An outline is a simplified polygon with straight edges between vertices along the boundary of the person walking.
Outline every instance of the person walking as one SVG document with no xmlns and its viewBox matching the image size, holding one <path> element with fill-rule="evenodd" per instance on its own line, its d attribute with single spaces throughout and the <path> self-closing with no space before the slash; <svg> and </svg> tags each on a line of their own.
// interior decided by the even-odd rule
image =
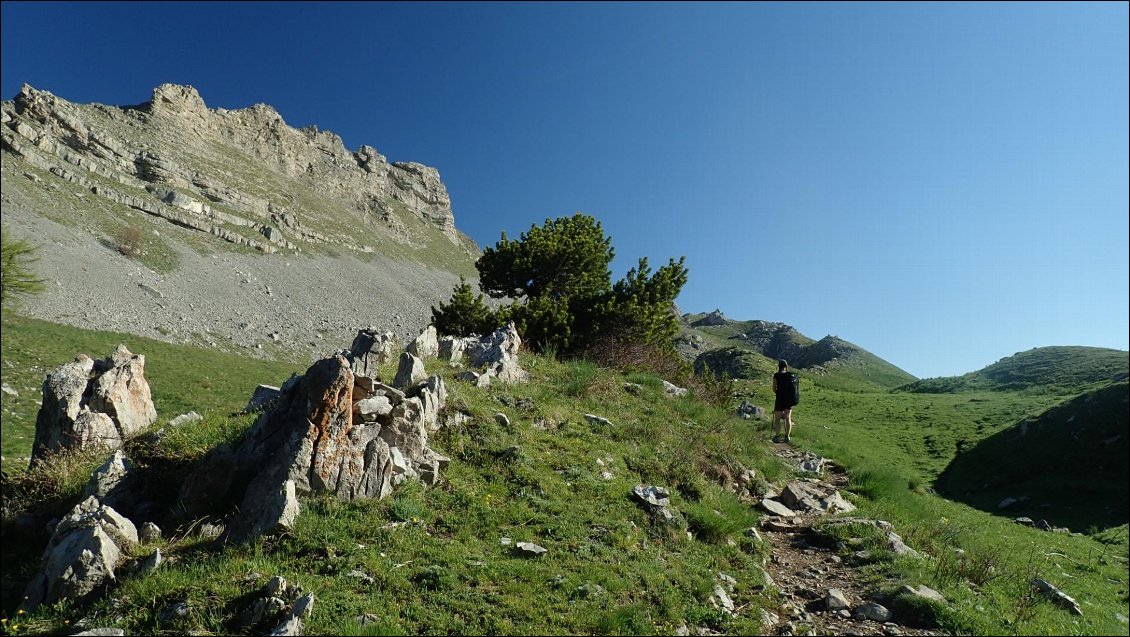
<svg viewBox="0 0 1130 637">
<path fill-rule="evenodd" d="M 799 380 L 795 373 L 788 372 L 788 362 L 781 358 L 778 362 L 778 372 L 773 375 L 773 390 L 775 395 L 774 418 L 774 435 L 772 442 L 777 443 L 782 442 L 791 443 L 791 433 L 793 428 L 792 409 L 799 401 Z M 782 422 L 784 424 L 785 436 L 781 436 Z"/>
</svg>

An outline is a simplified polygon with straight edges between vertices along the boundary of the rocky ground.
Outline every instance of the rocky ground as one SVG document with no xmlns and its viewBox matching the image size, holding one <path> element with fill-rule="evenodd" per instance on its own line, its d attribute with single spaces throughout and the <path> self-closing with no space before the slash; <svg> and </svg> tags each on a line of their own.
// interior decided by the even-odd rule
<svg viewBox="0 0 1130 637">
<path fill-rule="evenodd" d="M 34 271 L 47 282 L 48 291 L 24 302 L 21 314 L 85 328 L 126 332 L 170 342 L 189 342 L 261 357 L 284 355 L 317 359 L 351 342 L 358 329 L 370 326 L 395 333 L 403 341 L 416 335 L 430 320 L 430 307 L 449 299 L 458 277 L 417 263 L 394 261 L 377 256 L 366 258 L 246 253 L 220 249 L 204 255 L 186 246 L 181 235 L 195 231 L 171 227 L 161 233 L 178 254 L 179 266 L 173 273 L 159 274 L 114 250 L 98 232 L 73 229 L 28 212 L 6 200 L 3 210 L 4 225 L 15 235 L 41 247 Z"/>
<path fill-rule="evenodd" d="M 782 605 L 788 615 L 773 623 L 772 634 L 789 635 L 799 634 L 818 635 L 935 635 L 942 633 L 900 625 L 897 616 L 886 622 L 853 618 L 852 609 L 871 601 L 869 587 L 861 581 L 857 570 L 843 561 L 833 549 L 822 547 L 812 541 L 814 525 L 820 522 L 822 515 L 801 513 L 792 519 L 788 529 L 776 530 L 776 525 L 768 524 L 760 531 L 772 545 L 772 559 L 765 569 L 781 593 Z M 843 491 L 847 486 L 848 476 L 840 467 L 828 461 L 825 465 L 823 484 Z M 774 444 L 776 454 L 794 467 L 804 456 L 788 444 Z M 830 589 L 838 589 L 850 605 L 847 610 L 828 610 L 826 601 Z"/>
</svg>

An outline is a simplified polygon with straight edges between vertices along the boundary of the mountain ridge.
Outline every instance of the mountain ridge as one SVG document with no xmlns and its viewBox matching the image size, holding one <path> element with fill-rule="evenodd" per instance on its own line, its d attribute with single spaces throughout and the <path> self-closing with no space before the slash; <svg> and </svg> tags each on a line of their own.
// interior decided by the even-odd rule
<svg viewBox="0 0 1130 637">
<path fill-rule="evenodd" d="M 262 104 L 234 110 L 208 108 L 194 87 L 164 84 L 154 89 L 151 101 L 133 106 L 80 105 L 26 85 L 15 98 L 0 105 L 0 203 L 6 228 L 40 248 L 36 271 L 50 286 L 50 293 L 26 300 L 23 311 L 30 316 L 87 328 L 123 331 L 171 342 L 192 342 L 263 358 L 319 356 L 322 338 L 348 339 L 359 326 L 374 325 L 410 336 L 430 321 L 430 307 L 448 299 L 461 274 L 474 280 L 478 246 L 456 228 L 450 198 L 435 168 L 412 162 L 389 162 L 370 145 L 348 152 L 337 135 L 312 126 L 301 130 L 288 126 L 274 108 Z M 138 244 L 127 256 L 122 236 L 135 236 Z"/>
<path fill-rule="evenodd" d="M 681 322 L 681 331 L 677 341 L 677 349 L 684 358 L 693 362 L 698 370 L 708 367 L 718 373 L 726 373 L 735 378 L 764 378 L 775 372 L 777 359 L 786 359 L 793 370 L 820 380 L 821 384 L 848 389 L 892 388 L 917 380 L 914 376 L 859 346 L 833 335 L 827 335 L 818 340 L 807 337 L 788 324 L 758 320 L 737 321 L 725 318 L 719 310 L 704 314 L 683 314 Z"/>
<path fill-rule="evenodd" d="M 436 169 L 414 162 L 390 162 L 368 144 L 347 152 L 339 135 L 310 126 L 299 130 L 288 126 L 275 109 L 263 103 L 237 110 L 209 109 L 194 87 L 164 83 L 154 89 L 150 102 L 124 107 L 76 104 L 25 84 L 18 95 L 2 105 L 2 149 L 59 177 L 88 185 L 96 195 L 127 202 L 129 206 L 176 223 L 195 221 L 205 232 L 220 227 L 248 239 L 243 243 L 264 252 L 301 250 L 303 244 L 333 244 L 366 253 L 379 249 L 352 236 L 348 223 L 359 223 L 385 240 L 412 244 L 405 217 L 411 215 L 434 225 L 448 241 L 473 253 L 478 247 L 456 230 L 450 199 Z M 226 227 L 251 228 L 261 236 L 251 237 Z M 256 163 L 256 171 L 246 172 L 249 163 Z M 212 232 L 225 240 L 236 241 L 220 233 Z"/>
</svg>

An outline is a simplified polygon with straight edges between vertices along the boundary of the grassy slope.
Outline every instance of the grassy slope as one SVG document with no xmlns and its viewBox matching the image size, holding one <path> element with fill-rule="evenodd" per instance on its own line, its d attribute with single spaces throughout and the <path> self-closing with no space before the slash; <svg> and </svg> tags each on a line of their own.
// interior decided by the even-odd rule
<svg viewBox="0 0 1130 637">
<path fill-rule="evenodd" d="M 1130 411 L 1127 406 L 1130 386 L 1123 381 L 1081 395 L 1054 407 L 1035 418 L 1003 430 L 983 440 L 968 451 L 957 456 L 939 477 L 937 488 L 946 495 L 987 511 L 999 512 L 998 504 L 1006 498 L 1029 498 L 1001 512 L 1007 515 L 1024 515 L 1036 520 L 1045 519 L 1053 525 L 1083 530 L 1093 527 L 1103 529 L 1127 523 L 1130 496 Z"/>
<path fill-rule="evenodd" d="M 304 371 L 305 367 L 292 363 L 255 360 L 213 350 L 171 344 L 131 335 L 77 329 L 44 321 L 9 315 L 3 318 L 0 346 L 0 380 L 19 392 L 19 397 L 3 393 L 2 415 L 3 419 L 2 454 L 5 458 L 3 467 L 7 472 L 26 466 L 26 462 L 14 458 L 28 456 L 34 438 L 35 420 L 42 397 L 41 388 L 46 374 L 83 353 L 95 358 L 104 358 L 110 355 L 118 344 L 125 344 L 132 352 L 146 356 L 146 377 L 150 384 L 160 424 L 191 409 L 203 414 L 226 415 L 243 408 L 255 387 L 260 384 L 280 385 L 291 373 Z"/>
<path fill-rule="evenodd" d="M 126 579 L 114 597 L 126 601 L 116 624 L 136 633 L 201 630 L 224 634 L 243 597 L 276 573 L 299 582 L 318 595 L 318 606 L 307 632 L 337 634 L 509 633 L 632 634 L 672 631 L 683 622 L 741 634 L 755 634 L 757 607 L 774 608 L 778 600 L 756 588 L 762 582 L 756 566 L 765 549 L 739 534 L 756 516 L 708 478 L 739 465 L 755 468 L 771 482 L 781 478 L 780 468 L 766 454 L 766 429 L 687 399 L 664 399 L 657 378 L 644 374 L 623 376 L 588 365 L 526 357 L 535 382 L 525 386 L 480 389 L 450 380 L 455 370 L 436 368 L 449 376 L 449 407 L 471 415 L 468 423 L 439 430 L 431 444 L 454 459 L 440 486 L 429 490 L 410 487 L 381 502 L 306 501 L 294 533 L 248 547 L 213 547 L 191 539 L 160 542 L 171 562 L 151 578 Z M 1126 532 L 1105 535 L 1111 546 L 1086 537 L 1038 532 L 971 508 L 906 488 L 936 475 L 947 463 L 941 450 L 934 459 L 917 428 L 937 436 L 979 419 L 987 436 L 1027 413 L 1040 413 L 1052 398 L 1004 393 L 956 396 L 845 392 L 818 385 L 818 378 L 806 378 L 796 437 L 800 443 L 840 458 L 851 469 L 863 514 L 891 520 L 911 545 L 936 557 L 923 561 L 893 559 L 882 551 L 859 569 L 879 588 L 903 581 L 934 586 L 952 601 L 942 619 L 945 630 L 984 634 L 1120 634 L 1127 630 L 1115 613 L 1126 615 Z M 654 527 L 626 493 L 639 482 L 671 486 L 675 506 L 687 516 L 697 539 Z M 106 599 L 89 608 L 47 607 L 25 621 L 33 631 L 64 630 L 64 622 L 92 613 L 108 619 L 116 614 Z M 1026 581 L 1035 574 L 1049 578 L 1085 605 L 1082 619 L 1028 596 Z M 214 417 L 172 444 L 198 452 L 247 423 Z M 718 570 L 738 579 L 735 602 L 746 608 L 738 618 L 725 618 L 706 601 Z M 5 552 L 5 610 L 21 587 L 37 551 Z M 509 556 L 500 538 L 535 542 L 551 550 L 546 558 L 530 562 Z M 66 355 L 40 364 L 51 366 L 72 357 L 88 334 L 70 327 L 52 336 Z M 155 617 L 166 605 L 183 598 L 189 601 L 189 617 L 159 629 Z M 180 359 L 213 354 L 166 344 L 168 351 L 142 350 L 152 371 L 157 356 Z M 5 324 L 4 372 L 24 366 L 31 345 L 10 352 Z M 199 403 L 189 373 L 169 390 L 185 404 Z M 225 382 L 214 386 L 215 398 L 239 405 L 247 393 Z M 365 612 L 379 620 L 363 630 L 350 620 Z M 766 386 L 745 383 L 758 402 L 768 395 Z M 639 397 L 623 390 L 625 380 L 645 385 Z M 583 413 L 605 416 L 612 426 L 589 424 Z M 348 575 L 355 568 L 375 578 L 372 584 Z M 512 424 L 504 427 L 493 416 L 505 412 Z M 247 382 L 278 382 L 284 373 Z M 967 558 L 956 560 L 953 548 L 964 548 Z"/>
<path fill-rule="evenodd" d="M 1024 418 L 1037 415 L 1053 404 L 1057 398 L 1048 396 L 1024 396 L 1011 393 L 980 393 L 957 395 L 921 395 L 875 391 L 868 393 L 846 391 L 825 385 L 823 377 L 801 373 L 801 403 L 794 409 L 793 418 L 799 436 L 819 451 L 835 458 L 854 457 L 863 462 L 889 466 L 916 484 L 929 485 L 943 471 L 956 454 L 959 444 L 965 448 L 1014 424 Z M 745 381 L 741 386 L 756 404 L 771 408 L 773 401 L 769 380 Z"/>
<path fill-rule="evenodd" d="M 1068 394 L 1075 394 L 1092 385 L 1109 381 L 1115 375 L 1127 372 L 1130 365 L 1130 355 L 1125 351 L 1103 348 L 1077 347 L 1050 347 L 1036 348 L 1007 357 L 978 371 L 955 377 L 926 379 L 904 386 L 900 390 L 921 393 L 952 393 L 974 391 L 1028 390 Z"/>
</svg>

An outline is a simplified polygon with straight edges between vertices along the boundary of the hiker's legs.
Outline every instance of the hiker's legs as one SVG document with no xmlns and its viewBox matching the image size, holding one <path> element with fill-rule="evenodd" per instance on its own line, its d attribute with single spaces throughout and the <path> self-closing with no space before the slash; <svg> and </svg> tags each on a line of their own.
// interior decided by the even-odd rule
<svg viewBox="0 0 1130 637">
<path fill-rule="evenodd" d="M 791 432 L 793 428 L 792 413 L 792 408 L 784 411 L 783 413 L 785 424 L 785 434 L 786 438 L 791 438 Z"/>
<path fill-rule="evenodd" d="M 773 425 L 774 435 L 774 440 L 779 437 L 780 434 L 782 417 L 783 412 L 779 411 L 774 411 Z"/>
</svg>

